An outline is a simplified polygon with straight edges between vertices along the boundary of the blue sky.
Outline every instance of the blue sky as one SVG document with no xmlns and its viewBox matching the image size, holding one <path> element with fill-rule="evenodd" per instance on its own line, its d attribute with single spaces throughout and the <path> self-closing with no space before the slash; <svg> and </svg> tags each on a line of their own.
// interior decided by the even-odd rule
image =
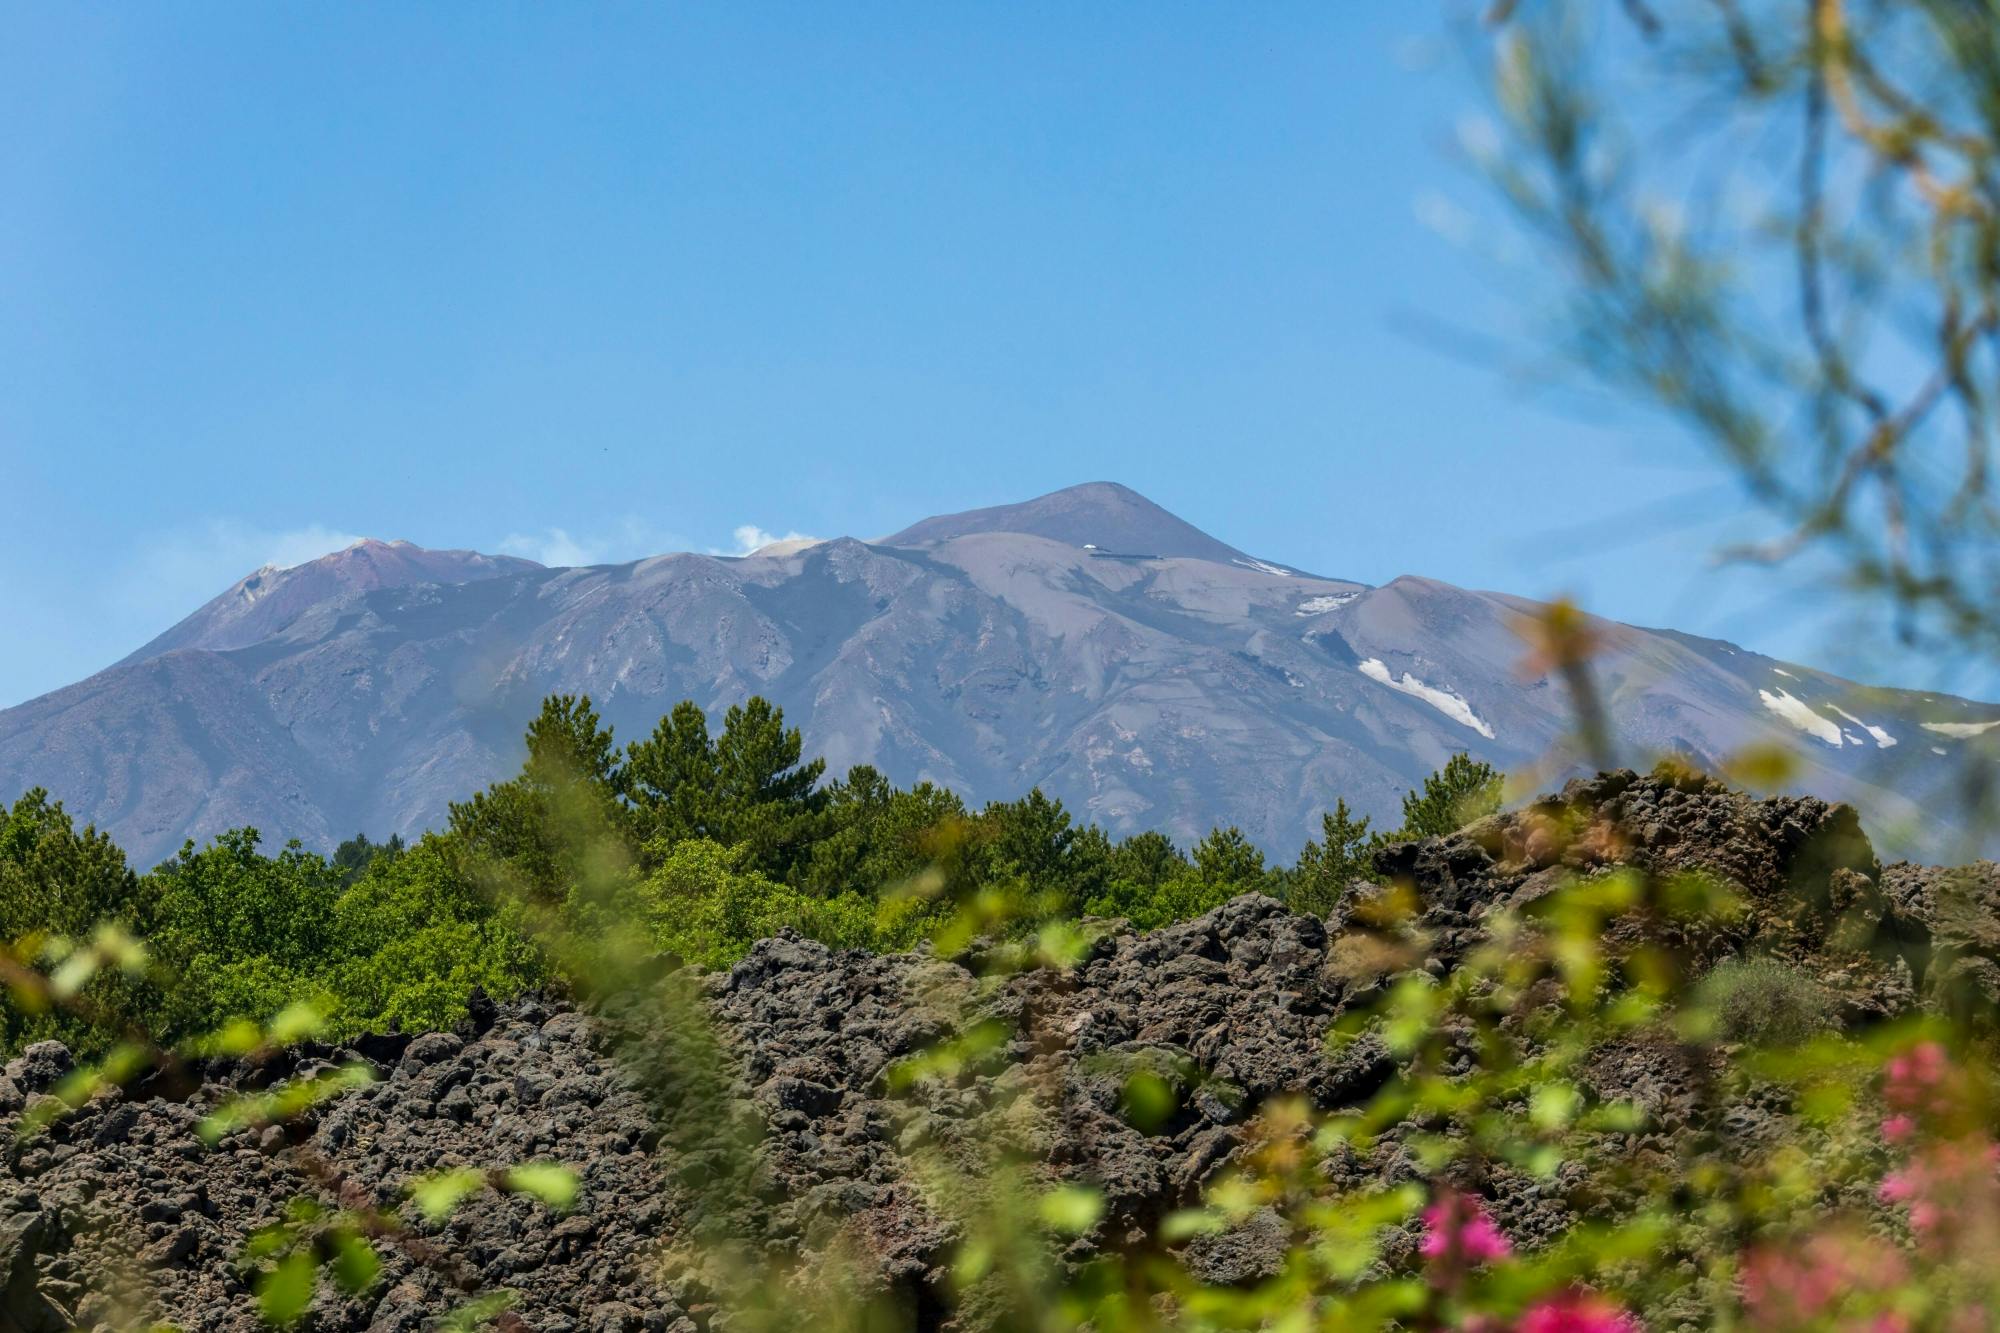
<svg viewBox="0 0 2000 1333">
<path fill-rule="evenodd" d="M 1478 99 L 1431 5 L 407 5 L 0 5 L 0 294 L 0 705 L 102 668 L 258 564 L 295 561 L 363 535 L 576 560 L 734 546 L 737 528 L 875 536 L 931 513 L 1019 499 L 1080 480 L 1121 480 L 1234 545 L 1319 572 L 1381 582 L 1405 571 L 1536 596 L 1565 592 L 1614 617 L 1711 634 L 1876 679 L 1935 685 L 1940 667 L 1823 628 L 1799 578 L 1709 567 L 1707 553 L 1746 520 L 1703 455 L 1640 420 L 1567 414 L 1431 330 L 1506 327 L 1545 293 L 1485 256 L 1482 193 L 1450 148 Z"/>
</svg>

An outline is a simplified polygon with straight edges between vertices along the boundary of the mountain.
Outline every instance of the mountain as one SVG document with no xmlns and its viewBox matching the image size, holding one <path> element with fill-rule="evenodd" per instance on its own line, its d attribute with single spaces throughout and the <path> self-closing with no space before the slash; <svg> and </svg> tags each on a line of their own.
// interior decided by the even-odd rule
<svg viewBox="0 0 2000 1333">
<path fill-rule="evenodd" d="M 202 647 L 219 650 L 246 647 L 265 639 L 312 608 L 354 593 L 424 584 L 455 585 L 543 568 L 530 560 L 458 550 L 428 550 L 404 541 L 361 540 L 333 554 L 290 568 L 267 566 L 251 573 L 185 619 L 127 657 L 119 665 L 137 662 L 181 648 Z"/>
<path fill-rule="evenodd" d="M 1212 537 L 1121 484 L 1096 481 L 1072 487 L 1024 502 L 929 518 L 881 540 L 882 545 L 898 547 L 929 547 L 976 534 L 1009 533 L 1039 536 L 1102 555 L 1133 557 L 1183 557 L 1287 573 L 1299 572 L 1261 562 Z"/>
<path fill-rule="evenodd" d="M 835 771 L 868 761 L 902 783 L 929 778 L 978 803 L 1040 787 L 1118 833 L 1160 828 L 1184 842 L 1231 822 L 1278 855 L 1294 852 L 1336 797 L 1393 823 L 1402 794 L 1457 750 L 1552 781 L 1572 719 L 1566 689 L 1548 674 L 1524 674 L 1516 624 L 1536 603 L 1408 576 L 1379 587 L 1307 574 L 1230 548 L 1123 487 L 1099 482 L 1010 506 L 930 519 L 876 542 L 786 543 L 743 558 L 674 553 L 620 565 L 563 569 L 468 553 L 370 542 L 290 570 L 260 570 L 120 664 L 0 714 L 0 793 L 41 785 L 148 863 L 195 839 L 244 823 L 324 849 L 353 832 L 414 834 L 442 823 L 447 803 L 517 769 L 523 728 L 547 692 L 587 691 L 623 739 L 637 738 L 682 697 L 715 712 L 754 693 L 773 698 Z M 1713 640 L 1599 621 L 1598 683 L 1625 759 L 1678 751 L 1710 765 L 1758 740 L 1782 740 L 1797 753 L 1796 788 L 1860 805 L 1883 843 L 1943 853 L 1960 831 L 1937 819 L 1942 794 L 2000 747 L 2000 708 L 1939 695 L 1875 690 Z"/>
</svg>

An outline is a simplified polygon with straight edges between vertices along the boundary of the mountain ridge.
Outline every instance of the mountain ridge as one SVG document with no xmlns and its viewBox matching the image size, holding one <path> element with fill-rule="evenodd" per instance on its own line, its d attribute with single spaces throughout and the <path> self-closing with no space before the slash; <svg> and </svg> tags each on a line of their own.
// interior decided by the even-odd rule
<svg viewBox="0 0 2000 1333">
<path fill-rule="evenodd" d="M 365 543 L 286 571 L 251 574 L 149 645 L 92 677 L 0 713 L 0 787 L 42 786 L 146 860 L 244 822 L 324 848 L 357 830 L 410 836 L 441 823 L 446 803 L 514 771 L 523 727 L 545 693 L 589 692 L 622 739 L 634 739 L 683 697 L 714 714 L 754 693 L 778 703 L 833 772 L 871 762 L 896 782 L 939 781 L 976 803 L 1041 787 L 1119 834 L 1154 827 L 1185 841 L 1232 822 L 1275 853 L 1297 848 L 1335 799 L 1392 823 L 1402 793 L 1460 748 L 1510 770 L 1542 766 L 1570 728 L 1567 694 L 1548 674 L 1523 679 L 1515 622 L 1538 603 L 1407 574 L 1380 586 L 1320 577 L 1243 554 L 1115 483 L 1094 483 L 1018 504 L 930 518 L 874 543 L 845 537 L 741 558 L 681 553 L 579 569 L 391 543 Z M 1627 757 L 1679 751 L 1712 766 L 1752 741 L 1779 738 L 1800 754 L 1800 789 L 1859 803 L 1879 821 L 1917 824 L 1954 759 L 1993 748 L 2000 709 L 1946 697 L 1873 690 L 1712 640 L 1601 621 L 1600 685 Z M 1202 552 L 1107 552 L 1091 536 Z"/>
</svg>

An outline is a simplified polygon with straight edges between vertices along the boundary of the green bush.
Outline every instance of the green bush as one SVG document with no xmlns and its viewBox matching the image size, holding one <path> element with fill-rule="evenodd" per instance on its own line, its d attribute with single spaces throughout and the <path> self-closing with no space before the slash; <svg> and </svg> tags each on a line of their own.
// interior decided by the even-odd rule
<svg viewBox="0 0 2000 1333">
<path fill-rule="evenodd" d="M 1794 1046 L 1832 1027 L 1836 1014 L 1834 999 L 1815 979 L 1796 968 L 1766 956 L 1728 960 L 1713 968 L 1695 989 L 1696 1011 L 1711 1016 L 1716 1036 L 1730 1042 L 1772 1046 Z"/>
</svg>

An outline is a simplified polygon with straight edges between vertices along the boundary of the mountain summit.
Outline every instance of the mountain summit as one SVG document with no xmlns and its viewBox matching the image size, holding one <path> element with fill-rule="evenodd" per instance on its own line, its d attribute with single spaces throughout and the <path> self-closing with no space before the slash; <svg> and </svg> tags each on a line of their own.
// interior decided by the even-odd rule
<svg viewBox="0 0 2000 1333">
<path fill-rule="evenodd" d="M 1558 761 L 1574 721 L 1560 680 L 1521 674 L 1516 623 L 1535 603 L 1406 576 L 1379 587 L 1315 576 L 1245 554 L 1114 483 L 1090 483 L 1017 504 L 931 518 L 873 544 L 844 538 L 737 558 L 685 553 L 592 568 L 550 569 L 523 560 L 370 541 L 288 570 L 257 570 L 121 664 L 0 714 L 0 793 L 41 785 L 144 862 L 236 825 L 325 848 L 357 830 L 409 836 L 442 824 L 448 803 L 518 769 L 523 728 L 549 692 L 589 693 L 622 740 L 642 736 L 682 698 L 715 714 L 753 694 L 775 701 L 834 772 L 868 762 L 898 783 L 932 780 L 977 803 L 1040 788 L 1117 834 L 1155 828 L 1185 842 L 1232 823 L 1279 856 L 1298 848 L 1334 800 L 1393 824 L 1402 794 L 1461 749 L 1511 771 Z M 1783 739 L 1796 751 L 1799 788 L 1860 805 L 1890 842 L 1941 851 L 1949 837 L 1924 804 L 1965 772 L 1958 760 L 2000 750 L 2000 709 L 1941 696 L 1874 690 L 1714 641 L 1599 621 L 1598 685 L 1627 760 L 1674 751 L 1711 766 L 1754 741 Z"/>
<path fill-rule="evenodd" d="M 455 585 L 543 568 L 533 561 L 507 556 L 491 556 L 467 550 L 429 550 L 408 542 L 362 539 L 336 552 L 290 567 L 266 566 L 249 574 L 183 620 L 121 661 L 120 665 L 145 660 L 176 649 L 196 647 L 219 650 L 246 647 L 273 635 L 309 609 L 377 590 L 428 584 Z"/>
<path fill-rule="evenodd" d="M 925 519 L 881 540 L 883 545 L 922 547 L 974 534 L 1013 533 L 1039 536 L 1112 555 L 1191 558 L 1256 567 L 1264 563 L 1214 538 L 1127 487 L 1113 482 L 1091 482 L 1062 489 L 1032 500 Z"/>
</svg>

